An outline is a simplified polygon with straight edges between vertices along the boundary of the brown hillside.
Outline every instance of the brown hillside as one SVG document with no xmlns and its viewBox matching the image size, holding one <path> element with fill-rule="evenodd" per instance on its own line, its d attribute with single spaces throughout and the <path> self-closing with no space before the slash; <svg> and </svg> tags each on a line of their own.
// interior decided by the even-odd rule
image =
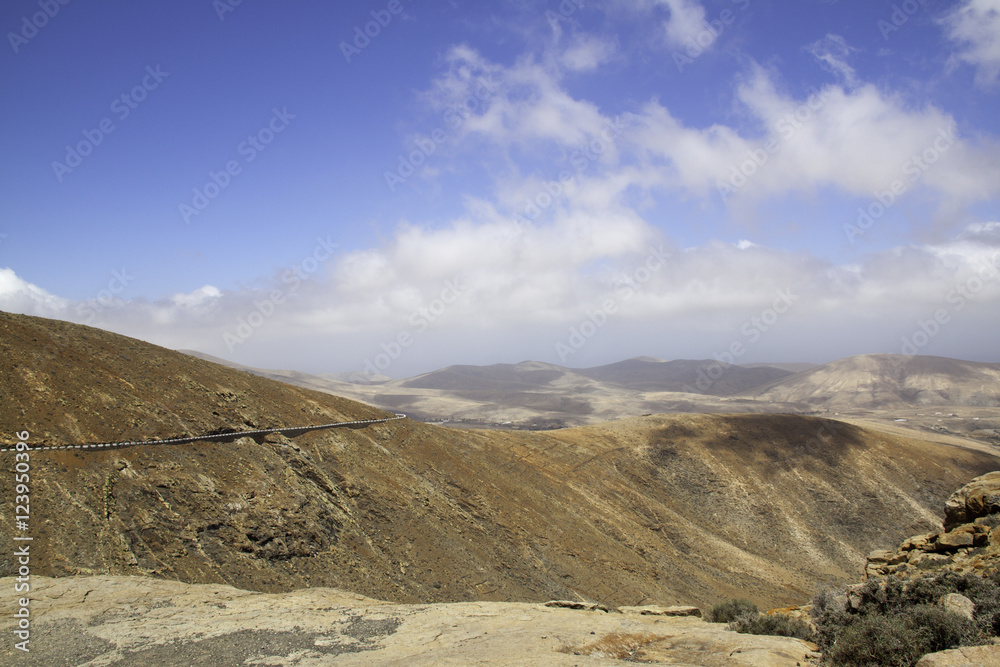
<svg viewBox="0 0 1000 667">
<path fill-rule="evenodd" d="M 850 425 L 807 417 L 772 415 L 668 415 L 546 433 L 457 431 L 402 420 L 360 428 L 309 432 L 290 440 L 280 436 L 99 451 L 32 453 L 33 574 L 144 574 L 197 583 L 225 583 L 252 590 L 287 591 L 306 586 L 330 586 L 393 601 L 541 600 L 584 597 L 612 604 L 707 603 L 732 595 L 751 596 L 767 606 L 799 602 L 821 582 L 854 580 L 869 551 L 936 525 L 936 508 L 955 487 L 996 466 L 996 458 L 984 453 L 874 433 Z M 3 436 L 29 429 L 32 444 L 158 437 L 229 428 L 294 425 L 381 416 L 385 413 L 347 400 L 270 381 L 94 329 L 22 316 L 0 315 L 4 387 Z M 11 525 L 2 526 L 0 576 L 13 573 Z M 13 499 L 5 490 L 0 503 L 9 514 Z"/>
</svg>

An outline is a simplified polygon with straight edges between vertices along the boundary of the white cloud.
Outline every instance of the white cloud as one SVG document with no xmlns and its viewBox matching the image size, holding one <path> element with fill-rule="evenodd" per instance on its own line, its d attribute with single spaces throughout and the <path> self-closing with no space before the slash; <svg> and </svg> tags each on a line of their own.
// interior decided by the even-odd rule
<svg viewBox="0 0 1000 667">
<path fill-rule="evenodd" d="M 721 124 L 703 128 L 686 126 L 657 102 L 648 102 L 634 121 L 639 128 L 628 134 L 645 157 L 646 164 L 660 169 L 664 185 L 708 196 L 715 192 L 720 182 L 730 187 L 732 196 L 760 199 L 792 192 L 809 193 L 820 187 L 833 186 L 847 194 L 868 197 L 900 180 L 906 191 L 925 188 L 966 203 L 996 196 L 1000 191 L 1000 166 L 988 140 L 983 145 L 960 137 L 953 116 L 932 106 L 913 108 L 900 98 L 867 84 L 850 89 L 830 84 L 807 98 L 796 98 L 778 90 L 770 73 L 757 66 L 735 94 L 756 124 L 768 129 L 764 137 Z"/>
<path fill-rule="evenodd" d="M 676 48 L 692 44 L 698 34 L 704 30 L 705 10 L 697 0 L 659 0 L 660 4 L 668 7 L 670 15 L 664 25 L 665 35 L 669 46 Z"/>
<path fill-rule="evenodd" d="M 967 0 L 941 19 L 948 37 L 960 45 L 961 49 L 956 53 L 957 58 L 977 68 L 976 81 L 980 86 L 995 86 L 1000 76 L 1000 0 Z"/>
<path fill-rule="evenodd" d="M 744 338 L 740 327 L 784 295 L 791 295 L 794 305 L 771 332 L 760 331 L 760 354 L 772 347 L 785 358 L 811 341 L 815 352 L 841 348 L 843 354 L 879 351 L 899 352 L 899 337 L 942 308 L 954 319 L 1000 326 L 1000 222 L 975 223 L 952 240 L 932 245 L 902 246 L 842 265 L 744 240 L 734 243 L 713 242 L 682 250 L 671 247 L 641 220 L 624 217 L 610 223 L 569 210 L 549 225 L 513 227 L 510 220 L 481 205 L 466 218 L 438 231 L 402 225 L 386 247 L 344 254 L 324 279 L 318 276 L 276 307 L 275 315 L 264 317 L 246 342 L 228 350 L 222 335 L 234 332 L 281 283 L 252 290 L 225 293 L 208 287 L 157 302 L 119 302 L 100 311 L 95 325 L 176 348 L 194 348 L 249 363 L 316 369 L 317 349 L 330 370 L 353 370 L 401 333 L 423 339 L 407 362 L 396 365 L 390 374 L 413 373 L 465 359 L 492 362 L 503 352 L 556 362 L 555 345 L 574 326 L 613 299 L 616 309 L 607 331 L 570 364 L 608 361 L 644 352 L 665 356 L 706 356 Z M 5 269 L 0 270 L 0 308 L 81 322 L 81 303 L 56 297 Z M 965 349 L 959 326 L 929 351 L 959 357 L 984 351 Z M 482 349 L 482 340 L 501 337 L 510 345 L 503 351 Z M 427 357 L 425 351 L 448 341 L 441 357 Z"/>
<path fill-rule="evenodd" d="M 560 62 L 567 70 L 580 72 L 593 70 L 609 61 L 615 54 L 618 46 L 612 41 L 588 35 L 582 34 L 575 37 L 560 55 Z"/>
<path fill-rule="evenodd" d="M 573 156 L 574 150 L 596 141 L 602 150 L 587 162 L 602 166 L 606 180 L 617 179 L 616 189 L 657 187 L 707 198 L 718 197 L 720 184 L 731 186 L 727 194 L 751 202 L 793 193 L 809 193 L 830 186 L 852 196 L 869 197 L 901 181 L 905 193 L 917 190 L 930 191 L 956 208 L 1000 194 L 1000 167 L 993 139 L 987 137 L 963 138 L 952 115 L 930 104 L 916 107 L 899 95 L 856 80 L 853 72 L 842 59 L 851 50 L 840 38 L 829 37 L 811 49 L 825 62 L 853 82 L 848 86 L 833 83 L 800 98 L 779 89 L 777 74 L 753 64 L 733 95 L 744 112 L 743 126 L 720 124 L 699 127 L 682 122 L 657 100 L 648 101 L 635 112 L 613 118 L 588 101 L 572 97 L 560 83 L 560 71 L 525 58 L 508 68 L 491 63 L 466 47 L 452 52 L 448 74 L 436 81 L 427 99 L 440 109 L 468 97 L 486 75 L 496 82 L 496 93 L 458 129 L 464 135 L 483 139 L 505 156 L 514 145 L 534 155 Z M 610 128 L 616 128 L 610 141 L 604 140 Z M 499 176 L 502 200 L 504 196 L 503 176 Z"/>
<path fill-rule="evenodd" d="M 43 316 L 56 317 L 65 315 L 70 301 L 56 296 L 37 286 L 28 282 L 17 276 L 15 272 L 9 268 L 0 268 L 0 310 Z"/>
<path fill-rule="evenodd" d="M 449 109 L 461 108 L 470 98 L 481 100 L 454 130 L 459 137 L 480 136 L 496 144 L 530 146 L 540 141 L 554 142 L 561 145 L 580 144 L 599 132 L 606 121 L 593 103 L 574 99 L 559 84 L 560 70 L 526 57 L 511 67 L 503 67 L 490 62 L 469 47 L 455 47 L 447 54 L 448 72 L 436 79 L 424 98 L 432 108 L 447 113 Z"/>
<path fill-rule="evenodd" d="M 169 302 L 180 307 L 195 309 L 199 309 L 204 307 L 222 296 L 222 292 L 214 286 L 210 285 L 206 285 L 187 294 L 179 293 L 169 298 Z"/>
<path fill-rule="evenodd" d="M 807 46 L 806 51 L 812 55 L 826 67 L 840 78 L 849 86 L 853 86 L 856 82 L 855 70 L 846 62 L 850 55 L 855 49 L 849 46 L 844 38 L 838 35 L 828 34 L 827 36 Z"/>
</svg>

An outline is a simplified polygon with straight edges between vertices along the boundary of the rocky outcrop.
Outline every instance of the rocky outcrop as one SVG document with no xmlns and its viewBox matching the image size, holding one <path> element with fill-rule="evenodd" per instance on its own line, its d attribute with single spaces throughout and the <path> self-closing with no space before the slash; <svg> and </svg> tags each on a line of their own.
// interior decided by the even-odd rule
<svg viewBox="0 0 1000 667">
<path fill-rule="evenodd" d="M 912 537 L 902 542 L 896 550 L 875 550 L 868 555 L 865 571 L 866 578 L 893 574 L 908 577 L 916 576 L 932 569 L 987 575 L 1000 570 L 1000 470 L 977 477 L 951 495 L 945 503 L 945 517 L 942 530 Z"/>
<path fill-rule="evenodd" d="M 960 525 L 970 523 L 981 517 L 1000 513 L 1000 471 L 995 471 L 981 476 L 961 488 L 949 497 L 945 504 L 945 517 L 944 524 L 945 530 L 951 530 Z"/>
</svg>

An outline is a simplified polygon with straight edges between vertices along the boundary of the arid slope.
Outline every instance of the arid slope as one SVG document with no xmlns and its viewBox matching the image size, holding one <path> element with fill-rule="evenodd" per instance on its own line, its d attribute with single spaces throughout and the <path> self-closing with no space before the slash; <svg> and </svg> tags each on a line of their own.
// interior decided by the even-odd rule
<svg viewBox="0 0 1000 667">
<path fill-rule="evenodd" d="M 832 410 L 869 409 L 895 409 L 920 405 L 942 406 L 1000 407 L 1000 365 L 966 361 L 941 357 L 872 354 L 846 358 L 777 380 L 742 394 L 746 398 L 769 401 L 792 401 Z"/>
</svg>

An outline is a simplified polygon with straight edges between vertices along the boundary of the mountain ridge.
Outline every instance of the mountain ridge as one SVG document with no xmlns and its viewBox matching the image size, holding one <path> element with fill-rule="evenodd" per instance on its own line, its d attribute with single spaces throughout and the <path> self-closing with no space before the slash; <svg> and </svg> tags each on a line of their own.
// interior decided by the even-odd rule
<svg viewBox="0 0 1000 667">
<path fill-rule="evenodd" d="M 988 409 L 975 413 L 994 426 L 967 423 L 961 428 L 967 432 L 996 430 L 1000 425 L 1000 365 L 934 357 L 874 354 L 849 357 L 821 365 L 793 364 L 784 368 L 756 364 L 737 366 L 711 360 L 685 360 L 663 361 L 645 356 L 587 369 L 572 369 L 537 361 L 483 366 L 457 365 L 398 380 L 382 379 L 364 384 L 345 382 L 298 372 L 240 368 L 268 377 L 405 412 L 426 421 L 447 420 L 469 424 L 480 423 L 530 425 L 549 427 L 584 425 L 631 415 L 668 412 L 765 412 L 814 414 L 890 412 L 930 406 Z M 984 388 L 967 385 L 976 377 Z M 793 373 L 794 367 L 810 366 Z M 935 424 L 926 423 L 925 432 Z"/>
</svg>

